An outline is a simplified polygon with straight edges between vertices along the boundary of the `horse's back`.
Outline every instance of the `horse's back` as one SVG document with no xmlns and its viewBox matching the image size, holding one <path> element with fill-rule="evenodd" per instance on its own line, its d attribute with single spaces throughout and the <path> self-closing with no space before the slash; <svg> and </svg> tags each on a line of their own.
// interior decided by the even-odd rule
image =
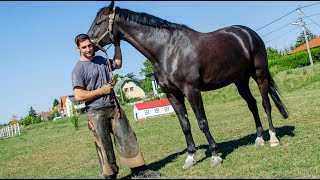
<svg viewBox="0 0 320 180">
<path fill-rule="evenodd" d="M 248 76 L 248 74 L 252 73 L 255 68 L 255 58 L 257 52 L 265 54 L 265 49 L 263 41 L 261 39 L 253 30 L 245 26 L 235 25 L 231 26 L 225 27 L 209 33 L 202 33 L 200 36 L 201 42 L 198 47 L 200 68 L 201 84 L 201 89 L 206 90 L 217 89 L 228 85 L 235 82 L 244 76 Z M 263 65 L 267 64 L 267 58 L 260 58 L 259 61 L 264 61 L 259 63 Z"/>
</svg>

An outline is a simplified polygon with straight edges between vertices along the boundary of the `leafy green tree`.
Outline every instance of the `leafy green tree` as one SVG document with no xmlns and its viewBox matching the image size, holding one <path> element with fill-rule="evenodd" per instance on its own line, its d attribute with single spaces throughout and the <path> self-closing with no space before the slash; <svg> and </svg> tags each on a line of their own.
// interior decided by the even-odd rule
<svg viewBox="0 0 320 180">
<path fill-rule="evenodd" d="M 149 60 L 146 60 L 143 62 L 144 68 L 140 69 L 140 75 L 146 75 L 154 72 L 152 64 Z"/>
<path fill-rule="evenodd" d="M 153 67 L 150 61 L 149 60 L 145 60 L 143 63 L 144 67 L 140 69 L 140 75 L 145 76 L 148 74 L 155 72 L 153 71 Z M 140 81 L 140 84 L 147 94 L 148 93 L 149 93 L 153 91 L 152 86 L 152 82 L 151 77 L 146 77 L 146 78 Z"/>
<path fill-rule="evenodd" d="M 270 47 L 269 47 L 266 49 L 267 51 L 268 60 L 270 60 L 282 57 L 282 54 L 275 49 L 274 49 Z"/>
<path fill-rule="evenodd" d="M 306 43 L 304 33 L 304 31 L 302 31 L 298 37 L 297 36 L 295 47 L 296 48 Z M 306 32 L 308 41 L 310 41 L 316 37 L 316 35 L 312 33 L 309 29 L 306 28 Z"/>
<path fill-rule="evenodd" d="M 53 108 L 54 110 L 54 106 L 55 108 L 59 103 L 60 102 L 56 99 L 54 99 L 53 104 L 52 110 Z"/>
<path fill-rule="evenodd" d="M 35 110 L 34 110 L 32 106 L 31 105 L 29 112 L 28 110 L 28 115 L 32 117 L 35 117 L 37 114 Z"/>
<path fill-rule="evenodd" d="M 118 78 L 122 78 L 121 79 L 125 77 L 119 74 L 114 74 L 114 79 L 116 84 L 118 82 Z"/>
</svg>

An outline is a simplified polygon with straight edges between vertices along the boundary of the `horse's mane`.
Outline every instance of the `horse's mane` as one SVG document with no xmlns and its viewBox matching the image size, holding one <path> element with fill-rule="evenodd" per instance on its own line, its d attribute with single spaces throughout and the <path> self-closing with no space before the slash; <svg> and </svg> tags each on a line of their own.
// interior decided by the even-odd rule
<svg viewBox="0 0 320 180">
<path fill-rule="evenodd" d="M 125 9 L 121 9 L 118 7 L 116 7 L 115 10 L 120 12 L 119 15 L 120 18 L 126 21 L 128 21 L 135 22 L 140 24 L 154 27 L 159 28 L 161 28 L 175 30 L 189 29 L 189 27 L 185 25 L 181 24 L 172 23 L 168 21 L 149 14 L 140 12 L 141 13 L 130 11 L 132 10 Z M 98 12 L 97 15 L 101 15 L 107 13 L 104 11 L 109 11 L 108 8 L 109 7 L 103 7 L 105 8 L 101 8 Z"/>
</svg>

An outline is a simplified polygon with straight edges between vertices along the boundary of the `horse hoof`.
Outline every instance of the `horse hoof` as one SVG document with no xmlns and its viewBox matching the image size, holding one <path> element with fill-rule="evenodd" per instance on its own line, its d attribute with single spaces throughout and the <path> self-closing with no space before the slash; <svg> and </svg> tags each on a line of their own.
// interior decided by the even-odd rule
<svg viewBox="0 0 320 180">
<path fill-rule="evenodd" d="M 217 165 L 221 164 L 223 160 L 222 159 L 221 157 L 217 156 L 212 156 L 211 161 L 211 165 Z"/>
<path fill-rule="evenodd" d="M 265 145 L 264 144 L 264 140 L 262 138 L 260 139 L 257 138 L 255 142 L 255 146 L 257 147 Z"/>
<path fill-rule="evenodd" d="M 196 165 L 196 161 L 194 160 L 189 160 L 191 161 L 186 161 L 184 165 L 183 164 L 183 169 L 186 169 L 194 165 L 195 163 Z"/>
<path fill-rule="evenodd" d="M 279 146 L 279 141 L 270 141 L 270 147 L 274 147 Z"/>
</svg>

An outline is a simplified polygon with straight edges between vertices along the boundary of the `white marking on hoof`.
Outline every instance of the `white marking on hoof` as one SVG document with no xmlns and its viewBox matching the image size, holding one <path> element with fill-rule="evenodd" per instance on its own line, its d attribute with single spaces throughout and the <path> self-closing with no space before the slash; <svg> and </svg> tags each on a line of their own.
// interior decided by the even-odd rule
<svg viewBox="0 0 320 180">
<path fill-rule="evenodd" d="M 211 165 L 217 165 L 221 164 L 223 160 L 222 159 L 221 157 L 217 156 L 212 156 L 211 159 Z"/>
<path fill-rule="evenodd" d="M 196 165 L 196 161 L 194 159 L 194 154 L 189 154 L 186 160 L 185 159 L 185 164 L 183 165 L 183 169 L 186 169 L 194 165 L 195 163 Z"/>
<path fill-rule="evenodd" d="M 279 141 L 276 136 L 276 133 L 270 130 L 269 129 L 270 138 L 269 143 L 270 141 L 270 146 L 273 147 L 279 146 L 280 142 L 279 144 Z"/>
<path fill-rule="evenodd" d="M 264 144 L 264 142 L 263 137 L 257 137 L 255 141 L 255 146 L 257 147 L 265 145 Z"/>
</svg>

